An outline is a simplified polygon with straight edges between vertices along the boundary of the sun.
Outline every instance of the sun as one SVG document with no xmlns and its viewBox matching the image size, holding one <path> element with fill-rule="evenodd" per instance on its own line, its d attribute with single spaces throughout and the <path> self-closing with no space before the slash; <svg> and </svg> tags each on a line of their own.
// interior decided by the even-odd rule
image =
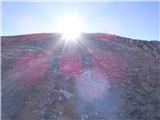
<svg viewBox="0 0 160 120">
<path fill-rule="evenodd" d="M 59 19 L 58 24 L 58 32 L 59 32 L 63 35 L 62 38 L 63 39 L 67 41 L 68 42 L 75 41 L 73 42 L 77 41 L 80 36 L 80 35 L 83 31 L 84 27 L 84 25 L 80 17 L 76 16 L 71 16 L 67 15 L 69 16 L 63 16 L 63 17 Z"/>
</svg>

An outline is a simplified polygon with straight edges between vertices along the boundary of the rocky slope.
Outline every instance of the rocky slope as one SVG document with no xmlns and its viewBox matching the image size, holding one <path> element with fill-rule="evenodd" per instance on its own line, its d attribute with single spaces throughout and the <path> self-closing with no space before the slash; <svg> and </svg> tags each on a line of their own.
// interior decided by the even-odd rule
<svg viewBox="0 0 160 120">
<path fill-rule="evenodd" d="M 160 46 L 160 42 L 156 41 L 135 40 L 114 35 L 99 33 L 82 34 L 77 45 L 72 43 L 68 44 L 61 40 L 61 35 L 57 34 L 43 34 L 37 34 L 13 36 L 5 36 L 1 37 L 1 54 L 2 61 L 1 68 L 2 86 L 1 84 L 2 98 L 2 120 L 160 120 Z"/>
</svg>

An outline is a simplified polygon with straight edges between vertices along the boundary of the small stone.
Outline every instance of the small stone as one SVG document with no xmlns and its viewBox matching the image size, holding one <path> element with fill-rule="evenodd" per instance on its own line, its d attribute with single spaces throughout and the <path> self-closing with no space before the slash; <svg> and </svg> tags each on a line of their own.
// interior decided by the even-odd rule
<svg viewBox="0 0 160 120">
<path fill-rule="evenodd" d="M 59 113 L 61 116 L 63 114 L 60 110 Z"/>
<path fill-rule="evenodd" d="M 86 118 L 90 117 L 88 115 L 84 115 L 85 119 Z"/>
<path fill-rule="evenodd" d="M 121 113 L 120 116 L 124 116 L 125 115 Z"/>
<path fill-rule="evenodd" d="M 61 91 L 66 99 L 70 99 L 73 95 L 73 94 L 67 91 L 60 89 L 60 93 Z"/>
</svg>

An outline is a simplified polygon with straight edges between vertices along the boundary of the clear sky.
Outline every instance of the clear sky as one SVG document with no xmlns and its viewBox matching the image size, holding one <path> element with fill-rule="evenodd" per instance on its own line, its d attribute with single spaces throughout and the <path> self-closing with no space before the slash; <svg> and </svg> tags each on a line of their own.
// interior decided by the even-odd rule
<svg viewBox="0 0 160 120">
<path fill-rule="evenodd" d="M 25 34 L 32 33 L 53 32 L 57 32 L 56 24 L 58 19 L 65 14 L 66 15 L 70 15 L 76 12 L 81 18 L 86 27 L 85 26 L 84 32 L 102 32 L 114 34 L 119 35 L 126 37 L 141 39 L 150 40 L 160 40 L 159 33 L 160 35 L 159 26 L 159 22 L 160 18 L 159 13 L 159 2 L 146 2 L 140 1 L 142 2 L 136 1 L 138 2 L 94 2 L 86 3 L 88 2 L 82 3 L 72 3 L 44 2 L 2 2 L 2 35 L 10 35 Z"/>
</svg>

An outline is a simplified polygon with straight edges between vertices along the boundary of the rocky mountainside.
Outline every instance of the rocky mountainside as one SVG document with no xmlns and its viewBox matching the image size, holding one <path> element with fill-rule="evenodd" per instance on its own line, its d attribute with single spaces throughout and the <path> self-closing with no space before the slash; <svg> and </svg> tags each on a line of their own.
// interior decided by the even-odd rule
<svg viewBox="0 0 160 120">
<path fill-rule="evenodd" d="M 62 40 L 60 34 L 43 33 L 37 34 L 11 36 L 1 36 L 1 78 L 2 83 L 1 87 L 2 95 L 2 120 L 160 120 L 160 41 L 153 41 L 137 40 L 109 34 L 99 33 L 83 33 L 76 43 L 67 43 Z"/>
</svg>

